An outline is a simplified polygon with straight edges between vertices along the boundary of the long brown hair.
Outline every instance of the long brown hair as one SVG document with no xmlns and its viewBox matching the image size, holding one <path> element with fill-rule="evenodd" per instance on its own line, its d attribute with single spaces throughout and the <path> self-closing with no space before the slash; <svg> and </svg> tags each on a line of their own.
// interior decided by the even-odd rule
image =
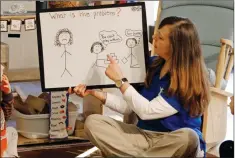
<svg viewBox="0 0 235 158">
<path fill-rule="evenodd" d="M 176 95 L 185 108 L 189 109 L 190 115 L 194 117 L 202 115 L 204 111 L 207 107 L 209 103 L 210 99 L 209 87 L 209 83 L 206 72 L 206 68 L 202 54 L 199 37 L 196 29 L 193 23 L 189 19 L 178 17 L 167 17 L 159 24 L 159 29 L 166 25 L 171 25 L 173 26 L 169 35 L 169 39 L 171 44 L 172 55 L 171 60 L 171 65 L 169 73 L 171 77 L 170 78 L 170 84 L 167 93 L 167 95 L 171 96 Z M 146 87 L 149 87 L 156 69 L 165 62 L 163 58 L 159 57 L 155 60 L 154 60 L 148 70 L 145 82 Z"/>
</svg>

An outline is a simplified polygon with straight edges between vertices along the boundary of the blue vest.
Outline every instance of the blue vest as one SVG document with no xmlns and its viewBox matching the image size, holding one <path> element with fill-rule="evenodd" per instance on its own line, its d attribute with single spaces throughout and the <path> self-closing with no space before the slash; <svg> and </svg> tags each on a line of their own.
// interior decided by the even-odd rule
<svg viewBox="0 0 235 158">
<path fill-rule="evenodd" d="M 159 95 L 161 95 L 166 101 L 170 105 L 178 111 L 178 113 L 174 114 L 174 115 L 159 119 L 151 120 L 142 120 L 138 117 L 139 120 L 137 126 L 142 129 L 161 132 L 168 132 L 180 129 L 181 128 L 190 128 L 194 130 L 198 135 L 200 139 L 200 146 L 202 150 L 206 153 L 205 149 L 206 147 L 205 143 L 202 136 L 201 128 L 202 120 L 201 122 L 201 117 L 198 117 L 194 118 L 190 117 L 189 112 L 187 111 L 176 97 L 169 97 L 163 92 L 168 89 L 170 82 L 170 76 L 166 74 L 163 78 L 159 79 L 160 75 L 160 72 L 161 68 L 158 68 L 152 80 L 152 82 L 149 88 L 147 88 L 143 87 L 138 90 L 141 95 L 150 101 Z M 155 57 L 151 57 L 149 60 L 149 64 L 152 64 L 151 63 Z"/>
</svg>

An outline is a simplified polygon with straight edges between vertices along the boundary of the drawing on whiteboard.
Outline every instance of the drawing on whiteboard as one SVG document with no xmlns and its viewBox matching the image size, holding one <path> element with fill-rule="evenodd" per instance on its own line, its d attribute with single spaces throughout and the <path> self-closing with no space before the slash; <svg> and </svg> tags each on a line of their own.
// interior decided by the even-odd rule
<svg viewBox="0 0 235 158">
<path fill-rule="evenodd" d="M 138 63 L 137 58 L 134 54 L 133 52 L 133 48 L 136 47 L 136 46 L 138 43 L 136 39 L 134 38 L 129 38 L 126 40 L 126 44 L 127 46 L 130 50 L 130 54 L 126 57 L 123 58 L 122 61 L 125 65 L 126 64 L 128 60 L 128 58 L 130 58 L 131 64 L 130 63 L 130 68 L 140 68 L 140 65 Z"/>
<path fill-rule="evenodd" d="M 64 74 L 66 72 L 70 74 L 71 77 L 72 75 L 67 68 L 67 54 L 71 55 L 73 55 L 66 50 L 66 45 L 68 45 L 68 46 L 73 44 L 73 35 L 71 31 L 67 28 L 65 28 L 60 30 L 59 30 L 56 35 L 55 40 L 55 46 L 61 47 L 62 46 L 64 47 L 64 51 L 61 56 L 61 59 L 64 55 L 65 57 L 65 67 L 63 72 L 61 76 L 61 78 Z"/>
<path fill-rule="evenodd" d="M 101 63 L 98 61 L 105 61 L 105 59 L 99 59 L 99 54 L 103 52 L 104 51 L 104 47 L 102 43 L 100 42 L 94 42 L 92 45 L 90 50 L 92 54 L 93 53 L 96 54 L 96 59 L 92 67 L 94 67 L 94 66 L 106 68 L 103 64 L 103 66 L 98 64 Z"/>
<path fill-rule="evenodd" d="M 106 68 L 109 63 L 110 65 L 110 62 L 108 58 L 104 59 L 99 59 L 99 54 L 103 52 L 105 48 L 104 47 L 102 43 L 100 42 L 94 42 L 91 47 L 91 53 L 95 53 L 96 55 L 96 59 L 92 67 L 97 66 L 95 67 L 99 67 Z M 116 53 L 110 53 L 110 56 L 114 57 L 112 58 L 116 60 L 116 64 L 117 63 L 120 61 L 116 58 L 118 57 L 114 54 Z"/>
<path fill-rule="evenodd" d="M 133 37 L 137 38 L 138 36 L 139 40 L 141 36 L 142 38 L 142 30 L 136 30 L 126 29 L 125 31 L 125 35 L 128 37 Z"/>
<path fill-rule="evenodd" d="M 113 30 L 109 31 L 104 30 L 99 32 L 99 37 L 103 44 L 107 45 L 113 43 L 117 43 L 122 41 L 122 37 L 121 36 L 117 34 L 117 32 Z"/>
<path fill-rule="evenodd" d="M 141 11 L 141 6 L 134 6 L 130 9 L 133 11 Z"/>
</svg>

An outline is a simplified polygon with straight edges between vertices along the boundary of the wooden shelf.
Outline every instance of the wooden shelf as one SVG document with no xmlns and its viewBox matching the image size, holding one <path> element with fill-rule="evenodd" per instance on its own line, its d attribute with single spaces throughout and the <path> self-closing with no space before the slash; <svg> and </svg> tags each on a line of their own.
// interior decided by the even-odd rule
<svg viewBox="0 0 235 158">
<path fill-rule="evenodd" d="M 40 72 L 39 68 L 30 68 L 26 69 L 9 69 L 7 74 L 10 81 L 11 82 L 27 81 L 31 81 L 40 80 Z"/>
<path fill-rule="evenodd" d="M 36 20 L 36 15 L 3 15 L 5 16 L 0 16 L 0 20 L 5 20 L 18 19 L 16 20 L 21 19 L 22 20 L 30 18 L 35 18 Z"/>
</svg>

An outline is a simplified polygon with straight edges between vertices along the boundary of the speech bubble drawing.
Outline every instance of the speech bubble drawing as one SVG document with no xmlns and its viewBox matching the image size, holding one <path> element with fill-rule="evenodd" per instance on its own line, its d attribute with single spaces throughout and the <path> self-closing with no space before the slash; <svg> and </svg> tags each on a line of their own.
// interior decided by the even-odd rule
<svg viewBox="0 0 235 158">
<path fill-rule="evenodd" d="M 125 32 L 126 36 L 127 36 L 130 37 L 128 36 L 141 37 L 142 35 L 142 31 L 140 30 L 135 30 L 127 29 Z"/>
<path fill-rule="evenodd" d="M 106 45 L 110 44 L 111 43 L 117 43 L 122 41 L 122 37 L 119 35 L 118 35 L 116 31 L 113 30 L 109 31 L 104 31 L 106 30 L 102 31 L 99 33 L 99 37 L 103 44 L 104 43 Z"/>
</svg>

